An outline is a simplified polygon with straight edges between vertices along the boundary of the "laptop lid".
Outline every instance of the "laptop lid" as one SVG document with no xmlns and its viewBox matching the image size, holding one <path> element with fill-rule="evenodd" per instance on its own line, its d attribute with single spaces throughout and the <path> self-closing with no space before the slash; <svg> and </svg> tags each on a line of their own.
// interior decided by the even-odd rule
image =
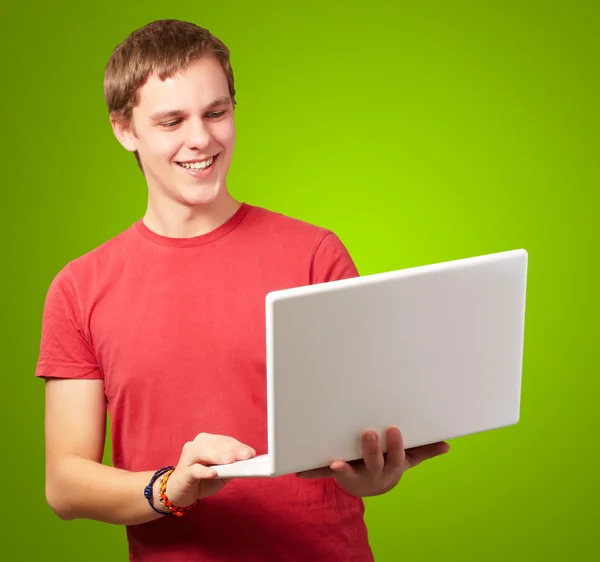
<svg viewBox="0 0 600 562">
<path fill-rule="evenodd" d="M 370 428 L 382 433 L 390 425 L 400 426 L 406 448 L 515 424 L 519 420 L 527 268 L 528 256 L 526 250 L 517 250 L 268 293 L 266 300 L 267 370 L 269 449 L 276 474 L 285 474 L 326 465 L 336 459 L 352 460 L 362 457 L 360 434 Z"/>
</svg>

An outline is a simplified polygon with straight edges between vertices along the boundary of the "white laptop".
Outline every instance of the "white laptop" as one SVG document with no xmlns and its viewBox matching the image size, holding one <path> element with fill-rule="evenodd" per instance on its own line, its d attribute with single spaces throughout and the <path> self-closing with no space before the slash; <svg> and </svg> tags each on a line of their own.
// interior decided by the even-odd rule
<svg viewBox="0 0 600 562">
<path fill-rule="evenodd" d="M 369 428 L 381 433 L 383 450 L 388 450 L 383 433 L 392 424 L 402 430 L 405 448 L 431 443 L 517 424 L 520 416 L 520 405 L 528 254 L 524 249 L 499 253 L 332 282 L 272 292 L 266 296 L 266 361 L 268 454 L 215 467 L 220 477 L 272 477 L 325 466 L 338 459 L 349 461 L 362 458 L 361 434 Z"/>
</svg>

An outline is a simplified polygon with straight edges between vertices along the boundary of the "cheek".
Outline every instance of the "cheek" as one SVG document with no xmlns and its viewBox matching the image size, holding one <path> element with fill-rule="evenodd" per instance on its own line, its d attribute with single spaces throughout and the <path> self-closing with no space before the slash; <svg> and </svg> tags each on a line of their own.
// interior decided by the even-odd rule
<svg viewBox="0 0 600 562">
<path fill-rule="evenodd" d="M 233 147 L 235 140 L 235 128 L 233 123 L 223 123 L 221 128 L 220 126 L 215 132 L 215 136 L 219 144 L 228 149 L 230 149 Z"/>
<path fill-rule="evenodd" d="M 163 159 L 172 159 L 177 153 L 180 147 L 180 143 L 177 138 L 177 135 L 171 133 L 167 135 L 154 135 L 146 140 L 146 151 L 155 157 Z"/>
<path fill-rule="evenodd" d="M 176 135 L 168 135 L 168 138 L 162 138 L 157 144 L 157 154 L 165 158 L 170 160 L 174 158 L 178 152 L 182 144 L 177 140 Z"/>
</svg>

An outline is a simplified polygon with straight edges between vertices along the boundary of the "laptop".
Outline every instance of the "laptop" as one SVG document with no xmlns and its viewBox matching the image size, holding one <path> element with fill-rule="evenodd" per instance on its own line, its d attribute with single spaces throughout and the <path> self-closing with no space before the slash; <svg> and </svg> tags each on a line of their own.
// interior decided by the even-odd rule
<svg viewBox="0 0 600 562">
<path fill-rule="evenodd" d="M 329 465 L 334 460 L 350 461 L 362 458 L 361 434 L 368 429 L 379 431 L 384 452 L 388 449 L 384 434 L 386 428 L 395 425 L 402 431 L 405 449 L 518 424 L 520 407 L 528 253 L 520 249 L 272 292 L 266 296 L 266 363 L 268 454 L 216 467 L 219 477 L 274 477 Z"/>
</svg>

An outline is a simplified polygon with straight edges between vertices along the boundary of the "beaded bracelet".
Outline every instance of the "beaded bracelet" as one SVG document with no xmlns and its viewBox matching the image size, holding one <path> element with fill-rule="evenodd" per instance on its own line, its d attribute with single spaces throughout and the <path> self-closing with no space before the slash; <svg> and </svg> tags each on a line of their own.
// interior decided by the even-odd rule
<svg viewBox="0 0 600 562">
<path fill-rule="evenodd" d="M 173 505 L 171 501 L 167 497 L 166 492 L 166 488 L 167 482 L 174 469 L 173 467 L 170 467 L 162 477 L 160 483 L 159 492 L 159 496 L 162 504 L 169 509 L 172 514 L 176 516 L 182 516 L 193 507 L 195 506 L 198 501 L 198 499 L 190 505 L 184 507 L 180 507 Z"/>
<path fill-rule="evenodd" d="M 153 486 L 156 480 L 167 472 L 172 470 L 175 468 L 172 466 L 166 466 L 156 471 L 152 477 L 149 483 L 144 490 L 144 496 L 147 500 L 150 506 L 153 510 L 161 515 L 169 515 L 171 514 L 159 510 L 154 506 L 153 501 Z"/>
</svg>

